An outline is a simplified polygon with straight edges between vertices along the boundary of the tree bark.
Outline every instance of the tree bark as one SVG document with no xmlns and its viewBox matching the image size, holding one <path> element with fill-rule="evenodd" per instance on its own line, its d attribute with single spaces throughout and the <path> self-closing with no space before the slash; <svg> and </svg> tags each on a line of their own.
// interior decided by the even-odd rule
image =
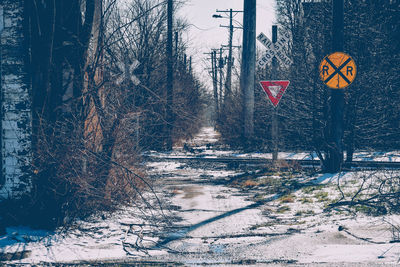
<svg viewBox="0 0 400 267">
<path fill-rule="evenodd" d="M 173 104 L 173 35 L 173 0 L 168 0 L 167 7 L 167 45 L 166 49 L 167 61 L 167 82 L 166 87 L 167 85 L 166 102 L 166 119 L 165 126 L 166 132 L 165 130 L 166 136 L 166 149 L 171 151 L 172 147 L 172 134 L 174 119 L 173 108 L 172 110 Z"/>
<path fill-rule="evenodd" d="M 326 171 L 333 173 L 339 172 L 341 169 L 343 161 L 343 143 L 344 125 L 343 121 L 344 113 L 344 89 L 331 89 L 330 109 L 331 113 L 331 117 L 330 146 L 328 150 L 328 165 Z M 333 17 L 332 40 L 332 48 L 333 52 L 339 52 L 343 51 L 344 39 L 343 26 L 344 6 L 343 0 L 333 0 Z"/>
<path fill-rule="evenodd" d="M 1 100 L 1 139 L 2 169 L 1 173 L 3 180 L 0 186 L 0 200 L 6 198 L 15 199 L 27 193 L 31 190 L 32 178 L 32 145 L 31 141 L 32 131 L 31 102 L 31 93 L 30 81 L 27 67 L 29 58 L 28 54 L 26 34 L 28 32 L 26 22 L 24 19 L 25 11 L 25 4 L 23 0 L 4 0 L 1 4 L 2 14 L 3 18 L 0 22 L 2 24 L 0 52 Z"/>
</svg>

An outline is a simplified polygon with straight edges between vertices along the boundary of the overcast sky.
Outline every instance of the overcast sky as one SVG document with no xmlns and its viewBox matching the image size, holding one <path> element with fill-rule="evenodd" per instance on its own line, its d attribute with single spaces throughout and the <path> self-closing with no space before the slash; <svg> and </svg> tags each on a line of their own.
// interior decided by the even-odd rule
<svg viewBox="0 0 400 267">
<path fill-rule="evenodd" d="M 201 61 L 207 56 L 202 53 L 209 52 L 211 48 L 219 48 L 222 44 L 227 45 L 229 33 L 227 28 L 221 28 L 219 24 L 229 26 L 229 19 L 220 18 L 218 19 L 212 17 L 216 10 L 228 10 L 231 8 L 234 10 L 243 10 L 243 0 L 188 0 L 187 4 L 180 10 L 179 14 L 187 20 L 191 24 L 189 32 L 183 38 L 189 42 L 190 49 L 188 53 L 193 56 L 193 66 L 196 72 L 203 76 L 202 80 L 207 79 L 207 74 L 204 70 L 205 64 Z M 257 24 L 256 35 L 263 31 L 269 38 L 271 34 L 271 27 L 275 19 L 275 0 L 257 0 Z M 233 45 L 241 45 L 241 40 L 242 30 L 236 29 L 234 33 Z M 242 24 L 242 13 L 239 13 L 233 18 Z M 222 12 L 217 14 L 225 15 Z"/>
</svg>

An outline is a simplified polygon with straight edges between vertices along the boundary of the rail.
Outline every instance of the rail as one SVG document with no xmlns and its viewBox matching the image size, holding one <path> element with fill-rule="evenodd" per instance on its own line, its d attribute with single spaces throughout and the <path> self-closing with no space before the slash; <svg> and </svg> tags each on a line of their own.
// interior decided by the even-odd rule
<svg viewBox="0 0 400 267">
<path fill-rule="evenodd" d="M 200 161 L 222 163 L 250 164 L 270 164 L 273 162 L 272 159 L 261 158 L 239 157 L 213 157 L 205 156 L 189 157 L 169 156 L 165 157 L 161 156 L 144 156 L 147 158 L 155 160 L 182 161 L 194 161 L 192 160 Z M 349 162 L 343 162 L 343 169 L 360 168 L 387 169 L 400 169 L 400 162 L 382 161 L 353 161 Z M 287 159 L 281 159 L 280 162 L 285 162 L 289 165 L 299 165 L 303 167 L 317 167 L 321 165 L 320 160 L 309 160 Z"/>
</svg>

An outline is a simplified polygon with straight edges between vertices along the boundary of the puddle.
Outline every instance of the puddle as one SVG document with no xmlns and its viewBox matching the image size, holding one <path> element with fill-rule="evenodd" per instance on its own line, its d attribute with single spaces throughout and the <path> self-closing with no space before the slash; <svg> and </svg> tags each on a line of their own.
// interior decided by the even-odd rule
<svg viewBox="0 0 400 267">
<path fill-rule="evenodd" d="M 203 187 L 197 186 L 186 186 L 182 188 L 182 189 L 184 193 L 183 199 L 191 199 L 197 196 L 202 195 L 204 194 L 201 189 L 203 189 Z"/>
<path fill-rule="evenodd" d="M 27 258 L 31 255 L 31 251 L 27 250 L 25 250 L 25 251 L 9 253 L 0 253 L 0 261 L 6 261 L 21 260 Z"/>
<path fill-rule="evenodd" d="M 225 251 L 226 245 L 224 244 L 212 244 L 210 245 L 209 246 L 210 252 L 214 253 L 219 254 L 223 253 Z"/>
</svg>

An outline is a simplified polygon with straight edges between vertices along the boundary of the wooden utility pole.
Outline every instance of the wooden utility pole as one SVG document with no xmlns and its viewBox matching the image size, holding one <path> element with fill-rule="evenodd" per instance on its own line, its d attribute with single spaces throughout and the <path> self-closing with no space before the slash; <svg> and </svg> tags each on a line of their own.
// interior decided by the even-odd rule
<svg viewBox="0 0 400 267">
<path fill-rule="evenodd" d="M 231 86 L 232 66 L 232 49 L 233 29 L 233 21 L 232 23 L 233 17 L 233 13 L 232 9 L 230 9 L 229 14 L 230 23 L 229 26 L 229 35 L 228 48 L 229 46 L 228 54 L 227 71 L 226 84 L 225 88 L 226 86 L 225 98 L 229 98 L 231 93 Z"/>
<path fill-rule="evenodd" d="M 229 29 L 229 34 L 228 45 L 223 45 L 223 47 L 228 47 L 228 52 L 227 67 L 225 83 L 224 102 L 225 102 L 230 99 L 231 90 L 232 92 L 231 87 L 233 60 L 232 54 L 233 52 L 233 43 L 232 45 L 233 39 L 233 32 L 235 28 L 240 29 L 242 29 L 242 27 L 237 27 L 233 26 L 233 18 L 234 14 L 240 13 L 244 11 L 242 11 L 229 9 L 230 10 L 216 10 L 217 13 L 223 13 L 228 14 L 229 12 L 229 26 L 220 25 L 220 27 L 230 28 Z M 213 15 L 214 18 L 227 18 L 220 15 Z"/>
<path fill-rule="evenodd" d="M 166 48 L 167 62 L 167 82 L 166 87 L 167 85 L 166 114 L 165 130 L 166 136 L 166 149 L 171 151 L 172 147 L 172 133 L 174 118 L 173 109 L 172 111 L 173 103 L 173 28 L 173 0 L 168 0 L 167 5 L 167 44 Z"/>
<path fill-rule="evenodd" d="M 242 114 L 243 118 L 243 145 L 246 146 L 251 142 L 254 132 L 254 93 L 255 77 L 256 43 L 256 0 L 244 0 L 243 32 L 242 59 L 240 82 L 240 86 L 242 97 L 242 104 L 243 110 Z"/>
<path fill-rule="evenodd" d="M 211 53 L 205 53 L 203 54 L 211 55 L 211 69 L 213 85 L 214 100 L 215 110 L 215 120 L 217 121 L 220 115 L 220 113 L 222 109 L 222 102 L 223 94 L 222 96 L 223 86 L 223 67 L 222 48 L 218 49 L 211 49 Z M 219 53 L 219 57 L 218 58 L 217 53 Z M 218 81 L 218 77 L 219 75 L 219 79 Z"/>
<path fill-rule="evenodd" d="M 217 54 L 216 50 L 214 50 L 212 51 L 213 55 L 213 61 L 214 71 L 214 75 L 215 81 L 214 79 L 215 84 L 216 104 L 216 108 L 217 112 L 216 115 L 216 119 L 218 119 L 220 114 L 220 105 L 219 107 L 220 100 L 218 96 L 218 73 L 217 58 Z"/>
<path fill-rule="evenodd" d="M 220 48 L 219 53 L 219 60 L 218 64 L 219 70 L 219 74 L 220 78 L 219 83 L 219 101 L 221 109 L 222 109 L 222 105 L 224 100 L 223 85 L 223 70 L 224 64 L 222 56 L 223 53 L 222 48 Z"/>
<path fill-rule="evenodd" d="M 215 114 L 215 120 L 217 120 L 219 113 L 219 107 L 218 102 L 219 104 L 218 97 L 217 81 L 216 72 L 216 67 L 215 63 L 216 61 L 215 59 L 216 55 L 216 51 L 211 51 L 211 63 L 212 69 L 211 67 L 212 74 L 213 88 L 214 96 Z"/>
<path fill-rule="evenodd" d="M 272 158 L 275 162 L 278 158 L 278 127 L 277 108 L 279 107 L 274 107 L 273 112 L 272 118 L 271 133 L 272 140 L 273 146 L 273 153 Z M 278 65 L 277 58 L 273 56 L 272 63 L 272 67 L 271 71 L 272 76 L 272 80 L 277 80 L 278 70 Z M 277 25 L 273 25 L 272 28 L 272 43 L 276 44 L 277 40 L 277 33 L 278 35 Z"/>
<path fill-rule="evenodd" d="M 344 89 L 331 89 L 331 97 L 330 106 L 331 116 L 330 147 L 328 157 L 328 162 L 327 171 L 333 173 L 339 172 L 341 169 L 343 161 L 343 147 L 342 143 L 344 128 L 343 116 L 345 103 L 344 102 Z M 332 6 L 333 14 L 332 37 L 332 48 L 333 52 L 342 52 L 344 47 L 344 35 L 343 31 L 344 27 L 344 0 L 333 0 Z"/>
<path fill-rule="evenodd" d="M 179 32 L 175 31 L 175 56 L 177 60 L 178 58 L 178 33 Z"/>
<path fill-rule="evenodd" d="M 189 72 L 191 75 L 192 71 L 192 58 L 190 55 L 189 60 Z"/>
</svg>

